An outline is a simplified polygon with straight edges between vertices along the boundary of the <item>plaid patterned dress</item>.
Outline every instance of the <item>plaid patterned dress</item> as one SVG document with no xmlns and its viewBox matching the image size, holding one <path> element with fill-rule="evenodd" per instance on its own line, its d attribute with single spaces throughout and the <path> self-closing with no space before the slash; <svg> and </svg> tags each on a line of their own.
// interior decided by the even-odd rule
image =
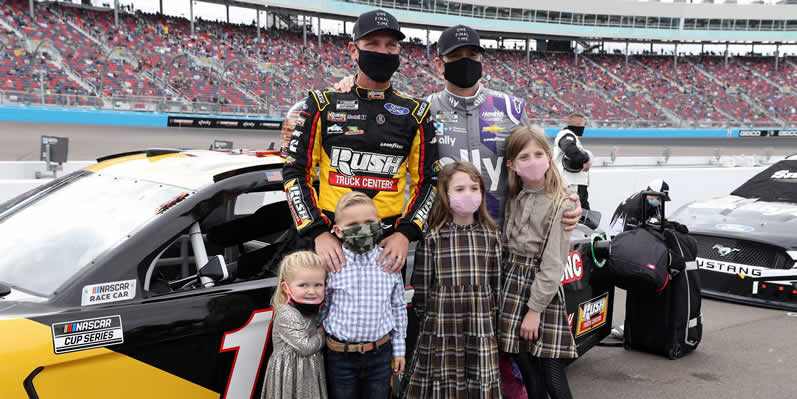
<svg viewBox="0 0 797 399">
<path fill-rule="evenodd" d="M 497 319 L 502 246 L 499 233 L 478 225 L 459 226 L 448 223 L 437 232 L 428 232 L 416 249 L 413 283 L 415 290 L 413 305 L 419 315 L 420 331 L 415 352 L 407 371 L 408 377 L 402 381 L 402 394 L 409 398 L 438 398 L 445 399 L 468 398 L 501 398 L 500 378 L 497 342 Z"/>
<path fill-rule="evenodd" d="M 526 352 L 541 358 L 577 358 L 574 338 L 569 326 L 561 280 L 569 244 L 570 233 L 562 229 L 561 221 L 563 212 L 572 209 L 575 204 L 566 199 L 554 214 L 555 205 L 553 196 L 542 191 L 524 188 L 519 194 L 508 202 L 504 228 L 507 241 L 504 253 L 503 278 L 500 324 L 499 347 L 502 352 L 513 353 Z M 521 322 L 530 308 L 540 312 L 539 338 L 531 342 L 522 339 L 519 334 Z"/>
</svg>

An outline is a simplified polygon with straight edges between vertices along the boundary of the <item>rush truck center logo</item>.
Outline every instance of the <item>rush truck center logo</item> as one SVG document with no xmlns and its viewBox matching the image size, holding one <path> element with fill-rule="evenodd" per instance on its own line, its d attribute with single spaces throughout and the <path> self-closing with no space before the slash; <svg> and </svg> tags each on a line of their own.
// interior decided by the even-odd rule
<svg viewBox="0 0 797 399">
<path fill-rule="evenodd" d="M 346 176 L 354 176 L 357 172 L 361 172 L 391 176 L 395 176 L 399 171 L 404 160 L 404 156 L 399 156 L 365 152 L 355 151 L 349 148 L 332 146 L 332 150 L 330 166 L 337 169 L 340 173 Z"/>
<path fill-rule="evenodd" d="M 605 324 L 607 320 L 608 300 L 608 292 L 600 296 L 579 304 L 579 312 L 576 336 L 580 336 L 596 329 Z"/>
<path fill-rule="evenodd" d="M 412 221 L 420 228 L 423 229 L 424 225 L 426 222 L 430 213 L 436 197 L 436 193 L 435 190 L 429 190 L 421 206 L 415 214 Z"/>
<path fill-rule="evenodd" d="M 285 183 L 284 185 L 290 209 L 298 230 L 310 224 L 312 221 L 309 211 L 303 200 L 302 190 L 296 179 L 292 179 Z"/>
<path fill-rule="evenodd" d="M 569 253 L 567 261 L 564 272 L 562 278 L 562 284 L 566 284 L 571 283 L 575 281 L 581 280 L 583 276 L 583 263 L 581 255 L 578 251 L 574 250 Z"/>
</svg>

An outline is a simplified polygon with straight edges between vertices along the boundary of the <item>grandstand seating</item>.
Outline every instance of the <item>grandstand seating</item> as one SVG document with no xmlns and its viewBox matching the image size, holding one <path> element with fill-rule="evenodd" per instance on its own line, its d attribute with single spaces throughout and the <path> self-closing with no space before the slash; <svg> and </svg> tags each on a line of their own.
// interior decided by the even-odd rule
<svg viewBox="0 0 797 399">
<path fill-rule="evenodd" d="M 278 30 L 261 31 L 263 40 L 257 43 L 255 26 L 203 21 L 196 21 L 196 35 L 191 35 L 188 19 L 154 14 L 120 12 L 120 27 L 114 27 L 112 11 L 39 3 L 35 19 L 27 15 L 28 0 L 8 0 L 0 3 L 0 17 L 25 37 L 0 28 L 0 90 L 27 94 L 26 101 L 39 101 L 45 96 L 70 95 L 76 98 L 70 104 L 97 106 L 122 97 L 154 97 L 182 103 L 213 103 L 229 107 L 230 112 L 279 112 L 302 98 L 311 88 L 328 87 L 355 69 L 346 49 L 349 37 L 323 35 L 321 47 L 316 37 L 308 32 L 306 46 L 301 32 Z M 527 64 L 525 51 L 488 49 L 485 58 L 483 84 L 527 98 L 527 111 L 533 121 L 555 123 L 575 111 L 584 112 L 595 125 L 610 123 L 628 126 L 628 121 L 649 121 L 654 125 L 764 124 L 779 121 L 797 121 L 797 66 L 790 60 L 781 60 L 776 71 L 773 57 L 732 57 L 728 62 L 717 56 L 679 57 L 676 66 L 672 57 L 654 55 L 585 54 L 533 53 Z M 392 81 L 397 88 L 415 96 L 424 96 L 442 89 L 443 81 L 434 67 L 434 52 L 428 56 L 424 45 L 416 43 L 402 43 L 402 65 Z M 31 57 L 27 51 L 43 40 L 59 54 Z"/>
</svg>

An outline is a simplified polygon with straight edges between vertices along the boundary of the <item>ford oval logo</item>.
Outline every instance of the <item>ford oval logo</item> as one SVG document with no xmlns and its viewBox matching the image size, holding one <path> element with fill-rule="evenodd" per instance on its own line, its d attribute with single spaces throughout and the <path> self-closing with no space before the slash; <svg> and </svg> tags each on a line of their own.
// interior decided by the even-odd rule
<svg viewBox="0 0 797 399">
<path fill-rule="evenodd" d="M 397 115 L 406 115 L 410 112 L 408 108 L 399 106 L 392 103 L 385 103 L 384 107 L 386 110 L 392 114 Z"/>
</svg>

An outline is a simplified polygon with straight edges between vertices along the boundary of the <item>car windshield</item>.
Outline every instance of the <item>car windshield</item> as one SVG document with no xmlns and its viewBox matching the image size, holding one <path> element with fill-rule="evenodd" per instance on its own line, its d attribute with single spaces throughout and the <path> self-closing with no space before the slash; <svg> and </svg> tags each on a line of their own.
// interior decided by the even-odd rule
<svg viewBox="0 0 797 399">
<path fill-rule="evenodd" d="M 16 204 L 0 212 L 0 279 L 4 284 L 38 295 L 49 296 L 73 275 L 92 262 L 105 251 L 114 247 L 122 240 L 156 216 L 160 207 L 187 190 L 182 188 L 134 179 L 84 172 L 73 177 L 68 176 L 59 184 L 53 184 L 38 192 L 32 192 L 28 198 L 15 198 Z"/>
</svg>

